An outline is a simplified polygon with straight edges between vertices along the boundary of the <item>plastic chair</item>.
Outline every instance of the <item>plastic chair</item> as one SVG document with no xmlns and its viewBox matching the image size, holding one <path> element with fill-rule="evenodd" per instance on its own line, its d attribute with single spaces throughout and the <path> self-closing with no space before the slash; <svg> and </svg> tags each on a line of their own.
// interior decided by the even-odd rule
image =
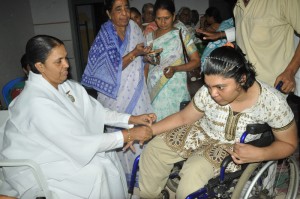
<svg viewBox="0 0 300 199">
<path fill-rule="evenodd" d="M 8 106 L 11 101 L 12 97 L 10 94 L 11 89 L 18 83 L 25 81 L 25 77 L 21 77 L 11 80 L 3 86 L 2 90 L 2 94 L 6 105 L 8 108 Z M 10 96 L 11 97 L 11 98 L 8 97 Z"/>
<path fill-rule="evenodd" d="M 5 182 L 2 170 L 2 167 L 10 167 L 25 166 L 30 167 L 35 178 L 41 191 L 39 198 L 53 199 L 53 197 L 50 191 L 49 191 L 47 182 L 42 172 L 42 171 L 37 163 L 31 160 L 23 159 L 18 160 L 14 160 L 0 159 L 0 188 L 2 184 L 8 186 L 7 182 L 6 184 Z M 5 124 L 8 118 L 8 112 L 7 110 L 3 110 L 1 111 L 0 112 L 0 149 L 2 149 L 4 130 Z"/>
</svg>

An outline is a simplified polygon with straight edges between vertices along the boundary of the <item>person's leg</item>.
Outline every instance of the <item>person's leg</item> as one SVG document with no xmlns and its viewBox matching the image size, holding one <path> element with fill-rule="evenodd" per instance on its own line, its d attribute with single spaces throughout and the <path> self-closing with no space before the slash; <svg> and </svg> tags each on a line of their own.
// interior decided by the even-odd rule
<svg viewBox="0 0 300 199">
<path fill-rule="evenodd" d="M 208 181 L 209 180 L 214 177 L 214 174 L 212 166 L 204 157 L 200 156 L 193 156 L 189 158 L 188 158 L 180 172 L 180 175 L 181 179 L 178 188 L 176 192 L 176 199 L 181 199 L 185 198 L 190 194 L 206 185 Z"/>
<path fill-rule="evenodd" d="M 161 192 L 164 188 L 168 179 L 170 172 L 173 167 L 173 164 L 182 160 L 183 160 L 176 152 L 172 151 L 160 137 L 156 137 L 152 140 L 151 140 L 143 151 L 140 158 L 139 167 L 139 171 L 140 173 L 139 178 L 140 198 L 159 198 Z"/>
</svg>

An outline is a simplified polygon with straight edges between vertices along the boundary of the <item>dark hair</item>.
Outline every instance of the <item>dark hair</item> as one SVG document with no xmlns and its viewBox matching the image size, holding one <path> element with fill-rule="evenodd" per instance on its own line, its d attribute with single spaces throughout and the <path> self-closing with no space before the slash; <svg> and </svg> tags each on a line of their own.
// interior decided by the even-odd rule
<svg viewBox="0 0 300 199">
<path fill-rule="evenodd" d="M 221 23 L 222 21 L 222 19 L 219 9 L 218 9 L 215 7 L 210 7 L 205 11 L 205 15 L 211 17 L 213 17 L 217 23 Z"/>
<path fill-rule="evenodd" d="M 141 16 L 141 14 L 138 9 L 134 7 L 130 7 L 130 12 L 134 12 L 139 15 Z"/>
<path fill-rule="evenodd" d="M 191 14 L 189 15 L 193 14 L 191 13 L 191 9 L 187 7 L 181 7 L 178 12 L 178 16 L 179 15 L 185 10 L 189 10 L 187 11 Z"/>
<path fill-rule="evenodd" d="M 158 9 L 163 9 L 168 10 L 173 16 L 175 13 L 175 6 L 173 1 L 171 0 L 156 0 L 155 4 L 154 5 L 154 16 L 156 16 L 156 13 Z"/>
<path fill-rule="evenodd" d="M 23 55 L 20 60 L 21 65 L 22 69 L 25 69 L 27 71 L 28 60 L 26 54 L 23 54 Z"/>
<path fill-rule="evenodd" d="M 196 22 L 200 21 L 199 20 L 199 14 L 197 10 L 191 10 L 192 15 L 192 21 L 195 22 L 193 20 L 198 20 Z"/>
<path fill-rule="evenodd" d="M 36 68 L 34 64 L 38 62 L 45 63 L 46 60 L 50 52 L 53 48 L 64 44 L 62 41 L 54 37 L 46 35 L 37 35 L 28 40 L 27 44 L 26 45 L 26 56 L 32 72 L 39 74 L 40 73 Z"/>
<path fill-rule="evenodd" d="M 143 5 L 142 9 L 142 13 L 145 13 L 146 9 L 151 7 L 152 8 L 155 6 L 151 3 L 147 3 Z"/>
<path fill-rule="evenodd" d="M 181 7 L 178 12 L 177 14 L 178 18 L 179 18 L 179 17 L 182 13 L 183 11 L 187 10 L 189 13 L 190 20 L 192 17 L 192 13 L 190 8 L 186 7 Z"/>
<path fill-rule="evenodd" d="M 251 87 L 255 81 L 256 73 L 252 64 L 247 61 L 244 56 L 246 56 L 242 52 L 238 47 L 234 48 L 227 46 L 222 46 L 224 47 L 217 48 L 211 52 L 209 56 L 205 60 L 205 61 L 202 73 L 204 75 L 220 75 L 226 78 L 234 78 L 240 85 L 246 92 L 250 86 Z M 245 74 L 246 78 L 246 82 L 240 82 Z"/>
<path fill-rule="evenodd" d="M 115 2 L 115 0 L 106 0 L 104 1 L 105 9 L 106 11 L 107 9 L 110 13 Z M 127 0 L 128 5 L 129 7 L 129 1 Z"/>
</svg>

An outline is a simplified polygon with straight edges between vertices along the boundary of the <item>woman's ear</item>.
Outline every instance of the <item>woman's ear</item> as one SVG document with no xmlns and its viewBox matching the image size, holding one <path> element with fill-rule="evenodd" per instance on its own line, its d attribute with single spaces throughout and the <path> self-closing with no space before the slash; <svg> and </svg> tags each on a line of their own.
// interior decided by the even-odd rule
<svg viewBox="0 0 300 199">
<path fill-rule="evenodd" d="M 243 75 L 242 76 L 240 79 L 239 83 L 242 85 L 243 85 L 247 82 L 246 81 L 247 78 L 245 74 Z"/>
<path fill-rule="evenodd" d="M 40 63 L 42 62 L 39 62 L 35 63 L 35 66 L 38 71 L 42 74 L 43 73 L 45 69 L 44 64 Z"/>
<path fill-rule="evenodd" d="M 106 13 L 109 18 L 110 20 L 111 18 L 110 14 L 108 10 L 106 10 Z"/>
</svg>

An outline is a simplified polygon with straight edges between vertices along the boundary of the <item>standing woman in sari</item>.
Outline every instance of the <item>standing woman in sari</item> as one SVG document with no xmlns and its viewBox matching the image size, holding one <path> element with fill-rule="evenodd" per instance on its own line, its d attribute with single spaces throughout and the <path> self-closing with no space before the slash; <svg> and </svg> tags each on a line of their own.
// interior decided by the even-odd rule
<svg viewBox="0 0 300 199">
<path fill-rule="evenodd" d="M 103 24 L 89 52 L 87 65 L 82 78 L 83 85 L 97 90 L 98 95 L 97 100 L 101 102 L 104 107 L 120 112 L 136 115 L 143 113 L 149 113 L 153 112 L 150 102 L 149 94 L 145 83 L 144 72 L 144 64 L 141 56 L 150 51 L 150 47 L 144 48 L 144 38 L 141 30 L 136 23 L 130 20 L 130 8 L 128 0 L 105 0 L 106 12 L 109 18 L 107 22 Z M 136 156 L 140 154 L 141 150 L 138 144 L 135 144 L 136 154 L 129 150 L 125 152 L 121 151 L 118 153 L 128 181 L 132 168 L 133 162 Z M 109 133 L 117 129 L 108 128 Z"/>
<path fill-rule="evenodd" d="M 173 1 L 169 0 L 157 0 L 154 6 L 155 21 L 158 26 L 157 30 L 151 33 L 146 36 L 147 41 L 147 45 L 153 44 L 153 50 L 163 48 L 163 50 L 160 56 L 160 64 L 156 65 L 149 65 L 149 69 L 147 77 L 147 85 L 150 93 L 151 103 L 157 116 L 157 122 L 167 116 L 179 111 L 180 104 L 181 102 L 190 100 L 190 95 L 187 86 L 187 76 L 186 71 L 190 71 L 199 66 L 200 64 L 200 58 L 198 54 L 197 49 L 186 28 L 181 31 L 183 42 L 189 58 L 189 62 L 185 63 L 179 29 L 174 27 L 173 25 L 175 18 L 175 7 Z"/>
</svg>

